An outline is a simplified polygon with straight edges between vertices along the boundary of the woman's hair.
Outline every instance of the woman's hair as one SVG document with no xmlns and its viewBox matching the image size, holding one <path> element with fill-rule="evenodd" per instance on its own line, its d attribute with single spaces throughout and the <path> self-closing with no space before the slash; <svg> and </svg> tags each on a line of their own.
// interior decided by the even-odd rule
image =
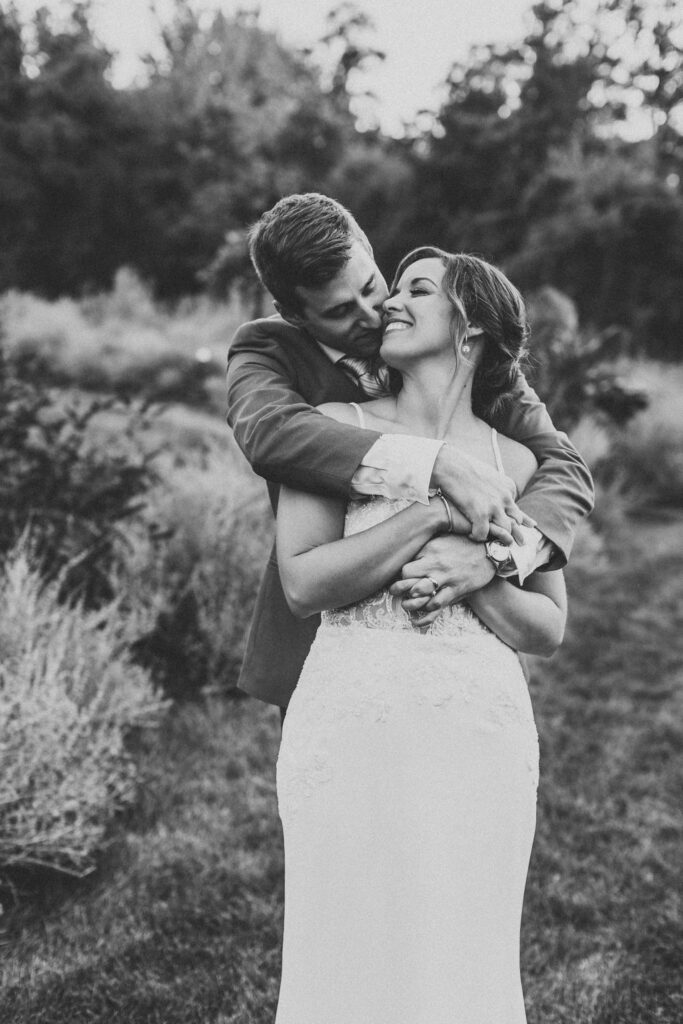
<svg viewBox="0 0 683 1024">
<path fill-rule="evenodd" d="M 457 354 L 460 341 L 466 336 L 468 324 L 481 328 L 485 342 L 482 356 L 474 374 L 472 403 L 475 414 L 486 417 L 499 410 L 512 395 L 521 375 L 521 364 L 526 354 L 529 329 L 524 302 L 520 293 L 500 270 L 476 256 L 462 253 L 452 254 L 436 247 L 426 246 L 414 250 L 404 257 L 396 271 L 391 291 L 407 268 L 420 259 L 438 258 L 446 268 L 442 286 L 453 308 L 451 334 Z"/>
</svg>

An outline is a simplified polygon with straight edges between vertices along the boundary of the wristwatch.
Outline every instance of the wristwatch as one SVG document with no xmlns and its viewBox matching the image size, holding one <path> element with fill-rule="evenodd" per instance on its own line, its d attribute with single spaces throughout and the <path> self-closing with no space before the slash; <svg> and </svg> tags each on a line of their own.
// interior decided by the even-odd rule
<svg viewBox="0 0 683 1024">
<path fill-rule="evenodd" d="M 508 546 L 498 541 L 489 541 L 485 543 L 486 556 L 493 564 L 497 574 L 515 567 L 510 550 Z"/>
</svg>

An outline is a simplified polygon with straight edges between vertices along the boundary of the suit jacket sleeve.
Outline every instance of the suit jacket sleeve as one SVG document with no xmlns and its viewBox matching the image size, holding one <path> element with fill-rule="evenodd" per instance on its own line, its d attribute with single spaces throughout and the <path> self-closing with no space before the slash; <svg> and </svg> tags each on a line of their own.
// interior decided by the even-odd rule
<svg viewBox="0 0 683 1024">
<path fill-rule="evenodd" d="M 555 546 L 558 556 L 550 564 L 549 568 L 561 568 L 569 558 L 577 525 L 593 509 L 594 491 L 591 475 L 585 463 L 571 443 L 566 434 L 556 429 L 545 406 L 522 376 L 518 389 L 501 414 L 494 418 L 494 424 L 501 432 L 527 446 L 533 452 L 540 466 L 519 501 L 520 507 L 537 522 L 539 529 Z"/>
<path fill-rule="evenodd" d="M 376 432 L 338 423 L 311 407 L 330 396 L 315 393 L 315 387 L 308 382 L 305 396 L 300 391 L 296 363 L 283 345 L 263 331 L 251 332 L 242 328 L 232 345 L 228 361 L 228 420 L 237 442 L 255 471 L 266 479 L 303 490 L 347 497 L 352 478 L 363 457 L 380 435 Z"/>
</svg>

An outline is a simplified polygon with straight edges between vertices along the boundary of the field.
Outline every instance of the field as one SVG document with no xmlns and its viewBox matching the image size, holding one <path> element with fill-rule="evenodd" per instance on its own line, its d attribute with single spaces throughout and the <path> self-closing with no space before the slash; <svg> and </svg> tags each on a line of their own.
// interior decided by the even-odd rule
<svg viewBox="0 0 683 1024">
<path fill-rule="evenodd" d="M 143 531 L 130 533 L 118 582 L 127 602 L 150 622 L 171 593 L 191 591 L 197 598 L 209 679 L 221 680 L 196 701 L 177 701 L 159 729 L 136 734 L 132 747 L 140 781 L 139 801 L 117 818 L 93 873 L 81 881 L 28 868 L 13 871 L 2 880 L 0 1021 L 11 1024 L 271 1024 L 277 997 L 282 920 L 283 858 L 273 779 L 280 731 L 277 711 L 230 694 L 256 579 L 272 533 L 262 487 L 254 481 L 215 412 L 170 406 L 154 420 L 144 443 L 161 448 L 159 481 L 146 514 L 171 528 L 165 547 L 150 546 Z M 581 531 L 569 571 L 570 619 L 566 642 L 552 661 L 534 663 L 531 685 L 542 757 L 537 833 L 526 897 L 522 934 L 522 968 L 530 1024 L 677 1024 L 683 1017 L 683 918 L 683 825 L 680 802 L 683 774 L 683 520 L 674 505 L 681 494 L 680 435 L 675 430 L 680 373 L 640 367 L 653 398 L 650 411 L 615 439 L 591 422 L 580 423 L 576 438 L 594 466 L 607 459 L 613 471 L 603 473 L 594 527 Z M 109 411 L 94 423 L 103 443 L 122 430 L 121 412 Z"/>
</svg>

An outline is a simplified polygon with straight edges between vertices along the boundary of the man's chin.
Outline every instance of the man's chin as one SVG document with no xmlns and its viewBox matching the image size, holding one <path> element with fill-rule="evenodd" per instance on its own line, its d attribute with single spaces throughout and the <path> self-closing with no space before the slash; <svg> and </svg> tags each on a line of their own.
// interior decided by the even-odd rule
<svg viewBox="0 0 683 1024">
<path fill-rule="evenodd" d="M 347 347 L 347 354 L 353 356 L 365 359 L 373 359 L 378 356 L 381 344 L 381 336 L 377 335 L 357 340 Z"/>
</svg>

